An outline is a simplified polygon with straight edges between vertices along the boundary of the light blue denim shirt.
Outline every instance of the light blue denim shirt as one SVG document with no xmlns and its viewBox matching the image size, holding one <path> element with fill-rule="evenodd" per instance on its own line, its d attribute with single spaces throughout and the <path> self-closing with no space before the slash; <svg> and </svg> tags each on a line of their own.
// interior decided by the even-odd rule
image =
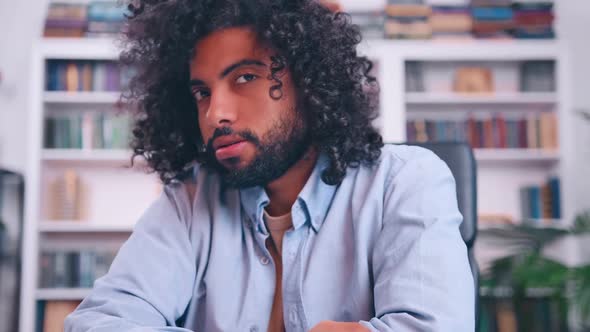
<svg viewBox="0 0 590 332">
<path fill-rule="evenodd" d="M 474 288 L 465 245 L 458 231 L 462 218 L 457 206 L 455 182 L 446 164 L 430 151 L 416 147 L 388 145 L 382 149 L 382 156 L 375 165 L 350 169 L 340 186 L 327 185 L 319 178 L 329 159 L 322 155 L 292 208 L 293 227 L 284 234 L 282 251 L 284 323 L 287 332 L 307 331 L 321 321 L 359 322 L 372 331 L 474 331 Z M 263 208 L 269 202 L 265 191 L 260 187 L 243 190 L 223 189 L 216 173 L 196 168 L 192 180 L 196 189 L 193 200 L 187 192 L 187 182 L 167 185 L 163 193 L 141 217 L 128 241 L 122 246 L 107 275 L 97 280 L 91 293 L 66 320 L 66 332 L 97 331 L 191 331 L 204 332 L 227 331 L 265 331 L 269 321 L 275 286 L 275 265 L 264 244 L 269 235 L 263 220 Z"/>
</svg>

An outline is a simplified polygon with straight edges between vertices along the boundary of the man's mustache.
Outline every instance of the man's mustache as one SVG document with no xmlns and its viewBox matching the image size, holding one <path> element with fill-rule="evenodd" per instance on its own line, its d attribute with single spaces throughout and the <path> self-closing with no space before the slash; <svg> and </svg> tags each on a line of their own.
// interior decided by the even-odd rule
<svg viewBox="0 0 590 332">
<path fill-rule="evenodd" d="M 207 145 L 206 145 L 208 153 L 214 153 L 213 143 L 215 139 L 224 136 L 231 136 L 229 135 L 237 136 L 246 141 L 252 142 L 255 146 L 260 147 L 260 140 L 257 135 L 252 132 L 254 131 L 247 129 L 237 132 L 230 127 L 222 127 L 220 128 L 216 128 L 212 136 L 208 141 Z"/>
</svg>

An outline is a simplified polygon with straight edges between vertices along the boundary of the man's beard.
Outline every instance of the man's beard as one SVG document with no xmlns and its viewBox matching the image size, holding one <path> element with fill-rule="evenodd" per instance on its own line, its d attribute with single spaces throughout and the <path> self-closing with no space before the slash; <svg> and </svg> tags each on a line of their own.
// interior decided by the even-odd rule
<svg viewBox="0 0 590 332">
<path fill-rule="evenodd" d="M 281 176 L 304 156 L 310 145 L 309 135 L 304 122 L 300 114 L 296 113 L 293 119 L 280 118 L 261 139 L 249 129 L 237 132 L 228 127 L 217 128 L 207 144 L 207 157 L 206 164 L 216 170 L 220 174 L 224 184 L 233 188 L 247 188 L 257 186 L 264 186 Z M 216 159 L 213 147 L 213 141 L 217 138 L 226 135 L 236 135 L 255 145 L 257 152 L 253 160 L 246 166 L 240 169 L 227 169 Z"/>
</svg>

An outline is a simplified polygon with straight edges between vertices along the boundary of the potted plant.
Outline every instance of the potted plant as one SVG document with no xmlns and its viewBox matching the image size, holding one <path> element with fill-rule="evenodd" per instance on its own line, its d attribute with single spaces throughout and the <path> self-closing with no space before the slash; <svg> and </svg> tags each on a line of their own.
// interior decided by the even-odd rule
<svg viewBox="0 0 590 332">
<path fill-rule="evenodd" d="M 581 243 L 587 242 L 590 235 L 590 212 L 578 215 L 572 228 L 542 228 L 529 224 L 512 225 L 485 230 L 483 233 L 499 240 L 504 246 L 509 245 L 515 249 L 511 255 L 497 259 L 493 262 L 490 269 L 485 273 L 482 284 L 491 288 L 506 287 L 512 290 L 512 301 L 518 317 L 519 330 L 529 330 L 537 317 L 521 311 L 532 290 L 544 292 L 544 296 L 557 305 L 559 317 L 565 322 L 569 310 L 574 307 L 579 316 L 580 323 L 585 331 L 590 325 L 590 266 L 587 262 L 574 264 L 565 263 L 548 252 L 551 247 L 561 242 L 568 243 L 574 242 Z"/>
</svg>

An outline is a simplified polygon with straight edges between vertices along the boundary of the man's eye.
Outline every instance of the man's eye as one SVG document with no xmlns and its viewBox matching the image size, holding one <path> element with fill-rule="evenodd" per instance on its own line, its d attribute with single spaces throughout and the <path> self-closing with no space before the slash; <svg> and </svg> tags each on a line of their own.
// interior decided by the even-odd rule
<svg viewBox="0 0 590 332">
<path fill-rule="evenodd" d="M 197 90 L 193 92 L 193 93 L 195 97 L 196 101 L 201 101 L 201 100 L 210 96 L 210 94 L 208 91 L 204 90 Z"/>
<path fill-rule="evenodd" d="M 236 79 L 236 83 L 241 84 L 249 82 L 254 80 L 258 77 L 256 75 L 252 74 L 245 74 L 240 76 Z"/>
</svg>

